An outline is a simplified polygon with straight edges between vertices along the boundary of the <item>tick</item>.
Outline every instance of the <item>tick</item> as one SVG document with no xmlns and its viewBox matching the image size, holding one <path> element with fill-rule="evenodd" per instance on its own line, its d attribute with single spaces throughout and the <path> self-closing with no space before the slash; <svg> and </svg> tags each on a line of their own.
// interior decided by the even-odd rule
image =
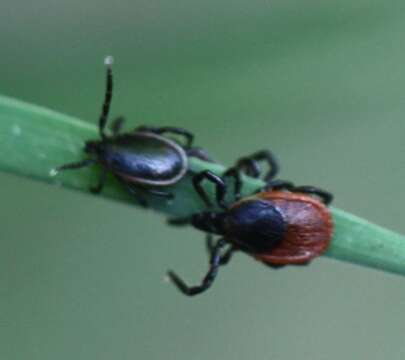
<svg viewBox="0 0 405 360">
<path fill-rule="evenodd" d="M 129 132 L 120 133 L 124 121 L 124 117 L 119 117 L 113 121 L 111 127 L 112 135 L 106 135 L 106 128 L 113 92 L 112 57 L 107 57 L 104 62 L 107 68 L 105 96 L 98 124 L 100 138 L 95 140 L 87 140 L 83 151 L 91 157 L 84 160 L 59 166 L 56 171 L 62 171 L 70 169 L 79 169 L 97 164 L 102 168 L 98 184 L 89 189 L 94 193 L 100 193 L 105 185 L 107 172 L 113 173 L 130 192 L 135 195 L 142 205 L 146 205 L 146 200 L 139 196 L 138 190 L 140 189 L 150 194 L 169 198 L 173 195 L 163 188 L 176 183 L 184 177 L 188 169 L 188 157 L 193 156 L 209 161 L 209 157 L 203 149 L 192 147 L 194 137 L 192 133 L 184 129 L 176 127 L 163 127 L 141 126 Z M 182 143 L 163 135 L 167 134 L 183 137 Z"/>
<path fill-rule="evenodd" d="M 257 169 L 255 162 L 255 155 L 238 162 L 236 166 L 230 169 L 221 177 L 209 171 L 203 171 L 193 177 L 193 185 L 209 210 L 194 214 L 187 218 L 174 219 L 169 221 L 173 225 L 189 224 L 207 234 L 207 247 L 209 255 L 209 268 L 200 285 L 190 287 L 175 273 L 169 270 L 168 277 L 180 291 L 186 295 L 191 296 L 202 293 L 211 286 L 217 275 L 220 266 L 227 264 L 235 251 L 242 251 L 270 267 L 277 268 L 289 265 L 304 265 L 320 255 L 328 248 L 332 235 L 333 225 L 330 212 L 327 207 L 331 202 L 333 198 L 331 194 L 321 189 L 311 186 L 295 186 L 289 181 L 273 180 L 276 170 L 266 176 L 267 184 L 263 190 L 249 196 L 240 198 L 240 181 L 241 173 L 247 172 L 253 175 L 253 169 Z M 203 180 L 209 181 L 215 185 L 215 197 L 218 210 L 214 208 L 202 185 Z M 226 199 L 228 183 L 224 178 L 228 176 L 234 177 L 235 183 L 233 196 L 235 201 L 228 205 Z M 213 235 L 219 236 L 219 240 L 213 241 Z M 258 177 L 261 171 L 257 171 L 254 175 Z"/>
</svg>

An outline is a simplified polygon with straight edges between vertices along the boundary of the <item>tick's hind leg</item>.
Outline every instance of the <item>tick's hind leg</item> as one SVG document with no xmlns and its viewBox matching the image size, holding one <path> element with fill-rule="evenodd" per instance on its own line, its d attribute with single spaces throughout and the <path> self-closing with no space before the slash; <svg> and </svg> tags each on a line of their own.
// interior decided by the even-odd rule
<svg viewBox="0 0 405 360">
<path fill-rule="evenodd" d="M 136 127 L 135 131 L 142 131 L 151 132 L 156 134 L 160 134 L 169 133 L 182 136 L 185 140 L 185 145 L 184 145 L 187 149 L 191 148 L 193 142 L 194 136 L 192 133 L 182 128 L 174 127 L 161 127 L 145 126 L 141 126 L 137 128 Z"/>
<path fill-rule="evenodd" d="M 240 199 L 241 197 L 241 191 L 242 187 L 241 174 L 239 169 L 235 167 L 232 167 L 225 171 L 226 172 L 222 175 L 225 177 L 232 177 L 234 180 L 234 197 L 236 201 Z"/>
<path fill-rule="evenodd" d="M 90 191 L 95 194 L 100 194 L 105 184 L 107 176 L 107 171 L 104 169 L 102 169 L 100 175 L 98 184 L 95 186 L 90 187 Z"/>
<path fill-rule="evenodd" d="M 171 199 L 175 198 L 173 193 L 162 190 L 158 190 L 150 188 L 140 186 L 136 186 L 132 184 L 122 180 L 121 181 L 129 192 L 135 197 L 142 206 L 147 207 L 148 207 L 148 204 L 146 199 L 145 198 L 144 194 L 149 194 L 149 195 L 161 197 L 167 199 Z"/>
<path fill-rule="evenodd" d="M 230 168 L 224 173 L 224 177 L 234 177 L 234 194 L 235 200 L 239 200 L 241 197 L 241 191 L 242 187 L 241 174 L 243 174 L 254 178 L 258 178 L 263 177 L 263 180 L 269 184 L 265 187 L 269 187 L 272 180 L 277 174 L 279 171 L 279 166 L 277 161 L 275 157 L 270 150 L 261 150 L 251 155 L 240 158 L 236 163 L 236 165 Z M 269 168 L 268 172 L 263 176 L 259 163 L 263 161 L 268 164 Z"/>
<path fill-rule="evenodd" d="M 145 208 L 149 207 L 149 205 L 145 197 L 138 193 L 136 189 L 125 181 L 121 181 L 121 182 L 128 192 L 129 194 L 133 196 L 133 197 L 139 204 L 140 205 Z"/>
<path fill-rule="evenodd" d="M 247 175 L 256 178 L 262 177 L 262 172 L 259 165 L 260 162 L 264 162 L 268 164 L 269 168 L 268 172 L 263 176 L 264 181 L 269 181 L 277 175 L 279 171 L 279 165 L 277 160 L 273 153 L 269 150 L 262 150 L 245 157 L 240 158 L 237 162 L 235 167 Z"/>
<path fill-rule="evenodd" d="M 220 265 L 226 265 L 230 260 L 235 250 L 235 249 L 231 244 L 226 251 L 223 252 L 220 257 Z M 206 239 L 206 248 L 209 256 L 211 256 L 211 255 L 215 248 L 215 245 L 213 239 L 213 235 L 211 234 L 207 234 Z"/>
<path fill-rule="evenodd" d="M 278 264 L 266 263 L 262 263 L 269 267 L 275 270 L 281 269 L 285 267 L 287 265 L 285 264 Z"/>
<path fill-rule="evenodd" d="M 192 179 L 193 185 L 196 191 L 208 207 L 212 207 L 212 203 L 211 203 L 205 190 L 202 185 L 202 180 L 208 180 L 216 185 L 216 201 L 218 206 L 222 208 L 226 208 L 224 201 L 227 189 L 226 185 L 221 177 L 208 170 L 199 173 L 195 175 Z"/>
<path fill-rule="evenodd" d="M 295 187 L 293 183 L 289 181 L 277 179 L 278 180 L 271 180 L 266 183 L 266 185 L 259 191 L 273 191 L 280 190 L 293 191 Z"/>
<path fill-rule="evenodd" d="M 298 267 L 302 266 L 306 266 L 310 264 L 310 261 L 306 261 L 308 262 L 297 263 L 289 264 L 276 264 L 264 262 L 262 263 L 269 267 L 275 270 L 281 269 L 287 266 L 298 266 Z"/>
<path fill-rule="evenodd" d="M 322 201 L 325 205 L 329 205 L 332 201 L 334 196 L 330 193 L 322 189 L 312 186 L 296 186 L 298 187 L 294 187 L 292 191 L 295 192 L 318 196 Z"/>
<path fill-rule="evenodd" d="M 188 296 L 193 296 L 201 293 L 207 290 L 211 286 L 217 275 L 221 259 L 221 249 L 225 244 L 224 239 L 220 239 L 213 248 L 211 253 L 210 260 L 210 265 L 208 271 L 201 282 L 201 284 L 196 286 L 188 286 L 177 274 L 170 270 L 167 274 L 169 278 L 178 289 L 180 291 L 184 294 Z"/>
<path fill-rule="evenodd" d="M 187 156 L 190 157 L 198 158 L 198 159 L 212 163 L 216 163 L 215 162 L 211 157 L 206 150 L 199 147 L 193 147 L 186 150 L 186 152 Z"/>
<path fill-rule="evenodd" d="M 325 205 L 329 205 L 333 199 L 333 195 L 325 190 L 312 186 L 295 186 L 292 182 L 281 180 L 272 180 L 266 184 L 266 185 L 261 191 L 285 190 L 296 193 L 301 193 L 310 195 L 314 195 L 320 198 Z"/>
<path fill-rule="evenodd" d="M 174 198 L 174 194 L 170 192 L 162 190 L 158 190 L 149 188 L 142 188 L 145 192 L 151 195 L 160 197 L 165 198 L 169 200 Z"/>
</svg>

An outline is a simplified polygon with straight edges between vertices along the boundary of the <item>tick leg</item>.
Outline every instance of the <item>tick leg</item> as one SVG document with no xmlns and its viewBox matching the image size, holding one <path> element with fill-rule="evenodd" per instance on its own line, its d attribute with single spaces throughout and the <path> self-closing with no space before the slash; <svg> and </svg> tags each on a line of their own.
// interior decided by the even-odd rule
<svg viewBox="0 0 405 360">
<path fill-rule="evenodd" d="M 185 226 L 190 224 L 190 217 L 179 217 L 177 218 L 171 218 L 167 219 L 167 223 L 170 225 L 175 226 Z"/>
<path fill-rule="evenodd" d="M 241 190 L 242 186 L 241 175 L 240 170 L 235 167 L 232 167 L 225 171 L 226 172 L 222 175 L 225 177 L 233 177 L 234 179 L 234 194 L 235 200 L 239 200 L 241 197 Z"/>
<path fill-rule="evenodd" d="M 267 266 L 273 269 L 277 270 L 282 268 L 286 266 L 286 264 L 277 264 L 267 263 L 263 263 Z"/>
<path fill-rule="evenodd" d="M 196 191 L 208 207 L 212 207 L 212 204 L 208 197 L 208 196 L 201 183 L 205 178 L 216 185 L 216 201 L 219 207 L 226 209 L 226 206 L 224 202 L 225 195 L 227 190 L 226 185 L 222 178 L 216 175 L 207 169 L 206 171 L 201 172 L 196 175 L 192 178 L 193 185 Z"/>
<path fill-rule="evenodd" d="M 325 205 L 329 205 L 333 199 L 333 195 L 325 190 L 312 186 L 295 186 L 292 182 L 281 180 L 272 180 L 266 184 L 266 185 L 261 191 L 282 190 L 286 190 L 291 192 L 302 193 L 311 195 L 315 195 L 319 197 Z"/>
<path fill-rule="evenodd" d="M 232 246 L 224 252 L 221 256 L 220 261 L 220 266 L 228 264 L 229 260 L 230 261 L 235 250 Z"/>
<path fill-rule="evenodd" d="M 246 175 L 251 177 L 256 178 L 260 177 L 260 169 L 258 163 L 249 157 L 243 157 L 245 158 L 240 158 L 237 162 L 235 166 L 235 168 Z"/>
<path fill-rule="evenodd" d="M 260 161 L 265 161 L 269 164 L 270 169 L 264 177 L 264 180 L 269 184 L 264 188 L 266 189 L 270 187 L 270 183 L 279 171 L 279 166 L 277 161 L 275 157 L 270 150 L 263 150 L 255 153 L 249 156 L 243 157 L 238 160 L 235 166 L 228 169 L 224 174 L 225 177 L 233 177 L 235 186 L 234 191 L 235 200 L 239 200 L 241 197 L 242 182 L 241 179 L 241 173 L 254 178 L 258 178 L 261 176 L 261 172 L 259 164 Z M 262 191 L 263 189 L 259 190 Z"/>
<path fill-rule="evenodd" d="M 259 191 L 263 191 L 282 190 L 292 191 L 296 188 L 295 187 L 293 183 L 289 181 L 282 180 L 276 179 L 278 180 L 274 180 L 268 181 L 264 188 L 263 188 Z"/>
<path fill-rule="evenodd" d="M 160 190 L 145 188 L 143 188 L 144 191 L 152 195 L 160 197 L 163 197 L 167 199 L 172 199 L 174 198 L 174 194 L 169 192 Z"/>
<path fill-rule="evenodd" d="M 107 175 L 107 171 L 104 169 L 102 169 L 99 180 L 98 184 L 96 186 L 90 187 L 90 191 L 95 194 L 99 194 L 102 190 L 105 184 Z"/>
<path fill-rule="evenodd" d="M 147 188 L 139 186 L 136 186 L 136 187 L 131 184 L 127 182 L 123 181 L 127 189 L 132 195 L 136 196 L 138 201 L 140 202 L 142 206 L 147 206 L 147 202 L 144 198 L 140 196 L 136 189 L 137 188 L 144 192 L 154 196 L 163 197 L 167 199 L 172 199 L 175 197 L 172 193 L 165 191 Z"/>
<path fill-rule="evenodd" d="M 220 263 L 221 257 L 221 249 L 225 244 L 224 239 L 220 239 L 214 247 L 211 253 L 209 270 L 208 271 L 201 282 L 201 284 L 196 286 L 188 286 L 177 274 L 172 271 L 168 271 L 168 276 L 177 288 L 184 294 L 188 296 L 193 296 L 201 293 L 207 290 L 211 286 L 217 275 L 219 266 L 222 264 Z"/>
<path fill-rule="evenodd" d="M 122 116 L 118 117 L 111 123 L 111 130 L 114 136 L 118 135 L 125 121 L 125 118 Z"/>
<path fill-rule="evenodd" d="M 78 162 L 65 164 L 56 168 L 57 171 L 62 171 L 70 169 L 78 169 L 90 166 L 96 163 L 97 161 L 93 159 L 88 159 Z"/>
<path fill-rule="evenodd" d="M 294 192 L 304 193 L 306 194 L 315 195 L 319 197 L 325 205 L 329 205 L 332 201 L 334 196 L 330 193 L 322 189 L 316 187 L 310 186 L 297 186 L 299 187 L 295 187 L 291 190 Z"/>
<path fill-rule="evenodd" d="M 207 162 L 215 163 L 215 162 L 208 153 L 204 149 L 197 147 L 192 147 L 187 150 L 186 153 L 188 157 L 194 157 Z"/>
<path fill-rule="evenodd" d="M 286 264 L 280 264 L 264 263 L 267 266 L 275 270 L 281 269 L 288 265 Z M 287 264 L 290 266 L 306 266 L 310 264 L 310 261 L 306 261 L 306 262 L 301 263 Z"/>
<path fill-rule="evenodd" d="M 246 173 L 246 175 L 257 178 L 260 177 L 261 173 L 260 168 L 258 163 L 263 161 L 267 163 L 269 167 L 269 171 L 267 172 L 263 178 L 265 181 L 269 181 L 277 175 L 279 171 L 279 165 L 277 160 L 273 153 L 269 150 L 261 150 L 249 156 L 243 157 L 237 161 L 236 168 Z"/>
<path fill-rule="evenodd" d="M 148 206 L 148 204 L 145 198 L 140 195 L 133 187 L 124 181 L 121 181 L 127 190 L 136 200 L 142 207 L 147 208 Z"/>
<path fill-rule="evenodd" d="M 159 127 L 145 126 L 141 126 L 137 128 L 134 130 L 139 131 L 145 131 L 154 133 L 159 134 L 169 133 L 179 135 L 184 137 L 186 142 L 185 143 L 185 147 L 187 148 L 191 148 L 193 142 L 194 136 L 192 133 L 182 128 L 174 127 Z"/>
<path fill-rule="evenodd" d="M 233 246 L 230 246 L 225 252 L 221 254 L 220 261 L 220 265 L 225 265 L 228 263 L 232 256 L 235 249 Z M 206 248 L 209 256 L 211 256 L 212 252 L 213 252 L 215 247 L 212 234 L 207 234 L 206 239 Z"/>
<path fill-rule="evenodd" d="M 104 132 L 105 126 L 107 122 L 111 102 L 112 98 L 113 85 L 112 66 L 113 58 L 109 56 L 105 60 L 105 64 L 107 68 L 106 79 L 106 84 L 105 95 L 101 114 L 99 120 L 99 131 L 100 135 L 103 139 L 107 138 Z"/>
<path fill-rule="evenodd" d="M 207 233 L 206 236 L 206 240 L 205 245 L 206 243 L 206 249 L 209 256 L 211 256 L 212 252 L 214 248 L 213 234 Z"/>
</svg>

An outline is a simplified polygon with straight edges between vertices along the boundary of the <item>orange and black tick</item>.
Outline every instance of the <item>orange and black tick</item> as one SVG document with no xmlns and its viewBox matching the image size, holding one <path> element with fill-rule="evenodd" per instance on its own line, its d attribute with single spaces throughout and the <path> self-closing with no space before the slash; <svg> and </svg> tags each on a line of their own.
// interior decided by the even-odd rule
<svg viewBox="0 0 405 360">
<path fill-rule="evenodd" d="M 207 246 L 210 258 L 210 267 L 200 285 L 190 287 L 177 275 L 173 271 L 168 271 L 168 276 L 181 292 L 189 296 L 196 295 L 208 289 L 212 284 L 218 272 L 219 267 L 227 263 L 235 251 L 242 251 L 271 267 L 277 268 L 287 265 L 304 265 L 323 253 L 327 249 L 332 237 L 333 225 L 331 215 L 327 206 L 332 200 L 332 195 L 326 191 L 310 186 L 294 186 L 291 182 L 268 179 L 267 186 L 258 193 L 240 199 L 240 186 L 235 186 L 235 199 L 239 199 L 230 204 L 226 204 L 227 184 L 224 178 L 216 175 L 208 170 L 194 176 L 193 181 L 195 189 L 207 206 L 209 210 L 194 214 L 187 218 L 169 220 L 171 224 L 176 225 L 189 224 L 207 233 Z M 214 209 L 211 202 L 202 185 L 202 180 L 208 180 L 216 185 L 216 200 L 219 210 Z M 240 164 L 224 173 L 235 178 L 235 185 L 240 185 L 240 174 L 242 170 Z M 221 237 L 214 243 L 212 236 L 217 235 Z"/>
<path fill-rule="evenodd" d="M 105 63 L 107 67 L 106 86 L 104 101 L 98 125 L 100 138 L 95 140 L 87 140 L 83 150 L 91 157 L 82 161 L 63 165 L 57 168 L 58 171 L 70 169 L 77 169 L 97 164 L 101 166 L 101 174 L 98 184 L 90 188 L 92 192 L 97 193 L 101 192 L 105 184 L 107 171 L 113 173 L 127 189 L 142 205 L 146 205 L 145 199 L 139 195 L 138 189 L 153 195 L 171 198 L 172 194 L 164 188 L 176 183 L 184 177 L 188 169 L 188 157 L 197 157 L 204 160 L 211 161 L 209 157 L 203 149 L 192 147 L 194 135 L 185 129 L 174 127 L 163 127 L 141 126 L 130 132 L 120 133 L 124 119 L 120 116 L 111 125 L 112 135 L 107 135 L 105 130 L 111 103 L 113 87 L 112 64 L 112 58 L 107 56 Z M 163 134 L 173 134 L 184 138 L 183 144 Z"/>
</svg>

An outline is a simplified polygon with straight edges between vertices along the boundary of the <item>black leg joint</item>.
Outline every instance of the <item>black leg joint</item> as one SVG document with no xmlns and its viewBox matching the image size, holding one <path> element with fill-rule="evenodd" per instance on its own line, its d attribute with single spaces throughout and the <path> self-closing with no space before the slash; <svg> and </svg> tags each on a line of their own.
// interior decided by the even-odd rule
<svg viewBox="0 0 405 360">
<path fill-rule="evenodd" d="M 319 197 L 325 205 L 329 205 L 333 200 L 333 195 L 330 193 L 322 189 L 316 188 L 318 187 L 308 186 L 298 186 L 293 189 L 294 192 L 303 193 L 311 195 L 314 195 Z"/>
<path fill-rule="evenodd" d="M 242 184 L 240 171 L 238 168 L 234 167 L 231 168 L 227 170 L 226 170 L 223 176 L 226 177 L 232 177 L 234 180 L 234 197 L 236 201 L 240 199 L 241 198 L 241 194 Z"/>
<path fill-rule="evenodd" d="M 161 127 L 145 126 L 141 126 L 135 129 L 137 131 L 153 132 L 151 133 L 160 134 L 169 133 L 177 135 L 183 136 L 185 140 L 185 144 L 184 146 L 185 148 L 190 149 L 192 145 L 194 139 L 194 135 L 188 131 L 182 128 L 174 127 Z"/>
<path fill-rule="evenodd" d="M 170 270 L 167 274 L 169 278 L 178 289 L 180 291 L 184 294 L 188 296 L 193 296 L 201 293 L 205 291 L 210 288 L 217 275 L 219 266 L 221 265 L 221 249 L 225 244 L 224 239 L 220 239 L 214 247 L 211 254 L 210 261 L 210 266 L 208 271 L 204 277 L 200 285 L 194 286 L 188 286 L 177 274 Z"/>
<path fill-rule="evenodd" d="M 208 207 L 212 207 L 212 204 L 208 197 L 208 196 L 201 183 L 205 178 L 216 185 L 216 201 L 219 207 L 227 209 L 224 201 L 226 193 L 227 188 L 225 183 L 221 177 L 208 170 L 205 171 L 201 172 L 194 176 L 192 180 L 194 188 L 199 195 Z"/>
</svg>

